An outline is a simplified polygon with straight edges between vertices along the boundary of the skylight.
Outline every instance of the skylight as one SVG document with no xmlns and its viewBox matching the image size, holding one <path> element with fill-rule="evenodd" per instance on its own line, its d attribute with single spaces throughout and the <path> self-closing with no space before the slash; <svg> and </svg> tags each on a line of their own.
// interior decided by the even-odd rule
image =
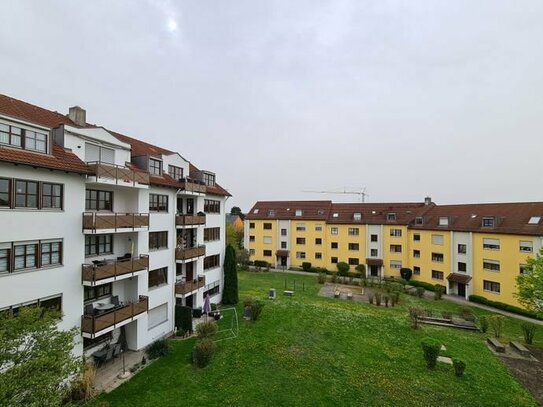
<svg viewBox="0 0 543 407">
<path fill-rule="evenodd" d="M 541 220 L 541 216 L 533 216 L 529 219 L 528 224 L 539 224 L 540 220 Z"/>
<path fill-rule="evenodd" d="M 258 208 L 256 209 L 254 209 L 253 213 L 256 214 L 258 214 L 259 210 Z"/>
<path fill-rule="evenodd" d="M 335 218 L 336 218 L 340 215 L 337 213 L 333 213 L 332 217 L 333 216 Z"/>
</svg>

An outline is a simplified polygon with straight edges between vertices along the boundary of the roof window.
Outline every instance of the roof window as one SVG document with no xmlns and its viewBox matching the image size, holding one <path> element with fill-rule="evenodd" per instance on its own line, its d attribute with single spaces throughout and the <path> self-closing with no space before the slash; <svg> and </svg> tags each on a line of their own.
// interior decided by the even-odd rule
<svg viewBox="0 0 543 407">
<path fill-rule="evenodd" d="M 268 209 L 268 216 L 272 217 L 276 215 L 276 211 L 274 209 L 270 209 L 269 211 Z"/>
<path fill-rule="evenodd" d="M 295 216 L 302 216 L 303 214 L 303 210 L 301 209 L 296 209 L 295 214 Z"/>
<path fill-rule="evenodd" d="M 529 218 L 528 224 L 534 224 L 532 225 L 539 224 L 540 220 L 541 220 L 541 216 L 533 216 Z"/>
<path fill-rule="evenodd" d="M 449 218 L 447 217 L 439 217 L 439 226 L 448 226 L 449 224 Z"/>
<path fill-rule="evenodd" d="M 396 221 L 396 213 L 388 213 L 387 216 L 387 221 Z"/>
<path fill-rule="evenodd" d="M 256 214 L 258 214 L 259 210 L 257 207 L 256 209 L 254 209 L 253 213 Z"/>
<path fill-rule="evenodd" d="M 495 218 L 493 217 L 483 217 L 482 220 L 482 227 L 485 228 L 494 228 L 495 224 Z"/>
<path fill-rule="evenodd" d="M 339 214 L 337 213 L 333 213 L 332 217 L 335 218 L 339 217 Z"/>
<path fill-rule="evenodd" d="M 415 220 L 415 224 L 418 225 L 422 225 L 423 223 L 423 217 L 416 217 Z"/>
<path fill-rule="evenodd" d="M 362 218 L 362 214 L 360 213 L 354 213 L 353 215 L 353 219 L 356 221 L 360 221 Z"/>
</svg>

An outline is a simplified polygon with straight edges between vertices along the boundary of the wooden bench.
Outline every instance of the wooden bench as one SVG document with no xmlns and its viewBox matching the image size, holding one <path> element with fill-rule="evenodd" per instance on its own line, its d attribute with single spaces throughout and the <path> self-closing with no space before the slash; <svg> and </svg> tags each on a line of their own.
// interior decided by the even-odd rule
<svg viewBox="0 0 543 407">
<path fill-rule="evenodd" d="M 488 338 L 487 341 L 487 343 L 491 345 L 494 350 L 499 353 L 505 353 L 505 347 L 501 342 L 494 338 Z"/>
<path fill-rule="evenodd" d="M 284 290 L 284 295 L 287 296 L 292 296 L 294 295 L 294 291 L 286 290 Z"/>
<path fill-rule="evenodd" d="M 515 341 L 511 341 L 510 344 L 511 348 L 512 348 L 521 355 L 525 357 L 530 357 L 531 355 L 530 351 L 523 345 Z"/>
</svg>

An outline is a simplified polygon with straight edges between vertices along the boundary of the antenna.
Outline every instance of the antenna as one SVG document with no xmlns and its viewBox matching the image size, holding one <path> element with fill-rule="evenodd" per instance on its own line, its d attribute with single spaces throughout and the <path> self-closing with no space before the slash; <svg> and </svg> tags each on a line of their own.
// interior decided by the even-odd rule
<svg viewBox="0 0 543 407">
<path fill-rule="evenodd" d="M 343 191 L 318 190 L 304 190 L 300 192 L 309 193 L 313 193 L 334 194 L 343 194 L 358 195 L 360 200 L 360 202 L 364 203 L 367 196 L 369 196 L 370 195 L 366 193 L 366 187 L 361 188 L 357 190 L 349 190 L 348 191 L 346 187 L 343 187 Z"/>
</svg>

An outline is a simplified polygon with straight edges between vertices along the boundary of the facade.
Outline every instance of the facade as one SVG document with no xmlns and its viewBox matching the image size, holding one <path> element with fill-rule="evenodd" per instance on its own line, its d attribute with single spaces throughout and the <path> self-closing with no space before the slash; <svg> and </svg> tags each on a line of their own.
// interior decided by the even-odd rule
<svg viewBox="0 0 543 407">
<path fill-rule="evenodd" d="M 486 297 L 491 300 L 519 306 L 514 296 L 516 278 L 529 256 L 534 257 L 543 245 L 543 202 L 449 205 L 437 205 L 427 198 L 421 203 L 333 203 L 329 201 L 273 201 L 257 202 L 249 212 L 245 221 L 245 246 L 249 251 L 251 260 L 265 261 L 278 268 L 301 267 L 303 262 L 309 262 L 312 266 L 335 270 L 337 262 L 347 262 L 352 268 L 364 263 L 368 277 L 399 277 L 402 266 L 413 270 L 413 279 L 446 286 L 447 293 L 467 298 L 472 294 Z"/>
<path fill-rule="evenodd" d="M 63 315 L 58 327 L 62 329 L 81 327 L 81 337 L 74 349 L 75 354 L 91 353 L 105 341 L 124 342 L 129 349 L 140 349 L 174 330 L 174 311 L 176 303 L 200 308 L 207 293 L 215 303 L 220 302 L 223 278 L 225 202 L 229 195 L 215 180 L 215 174 L 198 169 L 178 153 L 166 150 L 86 122 L 86 112 L 78 107 L 71 108 L 68 115 L 52 112 L 0 94 L 0 223 L 2 231 L 0 239 L 0 311 L 16 313 L 21 306 L 32 304 L 59 309 Z"/>
</svg>

